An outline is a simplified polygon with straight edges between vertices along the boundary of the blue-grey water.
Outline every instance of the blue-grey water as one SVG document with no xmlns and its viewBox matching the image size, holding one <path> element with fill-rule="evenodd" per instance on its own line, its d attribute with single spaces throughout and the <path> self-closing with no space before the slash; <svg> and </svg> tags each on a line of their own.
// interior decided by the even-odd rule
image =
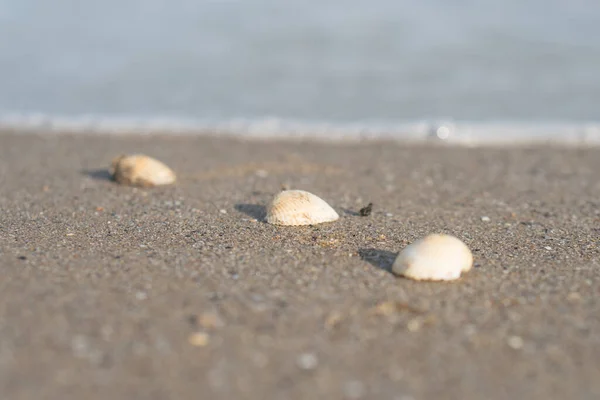
<svg viewBox="0 0 600 400">
<path fill-rule="evenodd" d="M 503 124 L 590 126 L 600 120 L 600 0 L 263 0 L 0 0 L 0 120 L 33 115 L 67 118 L 134 118 L 138 120 L 207 121 L 226 124 L 236 119 L 258 121 L 267 118 L 308 123 L 393 125 L 429 121 L 464 121 L 481 126 Z"/>
</svg>

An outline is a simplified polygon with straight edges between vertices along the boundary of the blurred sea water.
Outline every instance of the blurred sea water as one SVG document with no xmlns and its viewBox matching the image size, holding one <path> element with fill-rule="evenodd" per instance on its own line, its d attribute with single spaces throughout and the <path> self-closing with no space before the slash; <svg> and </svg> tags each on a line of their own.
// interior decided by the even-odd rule
<svg viewBox="0 0 600 400">
<path fill-rule="evenodd" d="M 529 137 L 600 141 L 600 3 L 596 0 L 421 0 L 284 0 L 105 0 L 96 2 L 81 0 L 0 0 L 0 126 L 53 126 L 61 129 L 182 130 L 214 129 L 264 135 L 292 135 L 307 132 L 327 136 L 377 135 L 403 136 L 430 134 L 441 137 L 456 134 L 473 139 L 515 140 Z"/>
</svg>

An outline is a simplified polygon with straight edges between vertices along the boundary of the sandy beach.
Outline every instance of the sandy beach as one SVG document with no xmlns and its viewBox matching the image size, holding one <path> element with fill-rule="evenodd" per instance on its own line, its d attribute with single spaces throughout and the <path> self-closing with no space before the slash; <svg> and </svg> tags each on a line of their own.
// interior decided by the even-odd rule
<svg viewBox="0 0 600 400">
<path fill-rule="evenodd" d="M 536 147 L 524 148 L 473 148 L 403 144 L 390 142 L 334 143 L 267 141 L 185 136 L 129 136 L 23 134 L 0 132 L 0 399 L 380 399 L 399 400 L 450 399 L 600 399 L 600 149 Z M 449 233 L 461 238 L 473 251 L 476 267 L 457 282 L 427 284 L 396 277 L 389 272 L 396 253 L 408 244 L 434 231 Z M 275 227 L 262 221 L 263 208 L 282 187 L 307 190 L 325 199 L 342 216 L 337 222 L 307 227 Z M 150 189 L 121 186 L 108 179 L 107 169 L 115 155 L 144 152 L 166 163 L 178 173 L 177 185 Z M 359 217 L 358 210 L 372 201 L 372 215 Z"/>
</svg>

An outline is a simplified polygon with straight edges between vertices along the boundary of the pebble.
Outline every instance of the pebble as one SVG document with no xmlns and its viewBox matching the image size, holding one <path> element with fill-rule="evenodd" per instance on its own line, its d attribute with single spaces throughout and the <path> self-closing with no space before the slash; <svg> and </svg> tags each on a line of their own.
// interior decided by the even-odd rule
<svg viewBox="0 0 600 400">
<path fill-rule="evenodd" d="M 486 216 L 482 216 L 481 219 L 481 221 L 485 222 L 489 222 L 491 220 L 490 217 Z"/>
<path fill-rule="evenodd" d="M 317 356 L 313 353 L 307 352 L 309 353 L 304 353 L 299 356 L 298 357 L 296 361 L 297 366 L 301 369 L 306 370 L 311 370 L 315 369 L 318 365 L 318 360 Z"/>
<path fill-rule="evenodd" d="M 413 318 L 415 319 L 410 320 L 407 325 L 407 329 L 411 332 L 416 332 L 420 330 L 422 326 L 422 322 L 421 319 L 417 318 Z"/>
<path fill-rule="evenodd" d="M 568 294 L 567 299 L 570 302 L 580 302 L 582 299 L 581 295 L 578 293 L 576 292 L 572 292 Z"/>
<path fill-rule="evenodd" d="M 396 302 L 392 301 L 385 301 L 378 304 L 374 307 L 373 312 L 378 315 L 387 316 L 389 316 L 395 314 L 398 310 L 398 308 Z"/>
<path fill-rule="evenodd" d="M 220 328 L 224 326 L 222 319 L 216 314 L 211 312 L 207 312 L 202 314 L 198 319 L 199 325 L 206 329 L 216 329 Z"/>
<path fill-rule="evenodd" d="M 343 318 L 342 314 L 338 311 L 332 311 L 328 316 L 325 321 L 325 328 L 329 330 L 333 329 L 337 326 L 339 325 Z"/>
<path fill-rule="evenodd" d="M 188 341 L 192 346 L 199 347 L 204 347 L 208 344 L 210 340 L 210 336 L 206 333 L 202 332 L 195 332 L 189 336 Z"/>
<path fill-rule="evenodd" d="M 227 210 L 225 209 L 221 209 L 218 211 L 222 214 L 227 214 Z"/>
<path fill-rule="evenodd" d="M 549 250 L 549 251 L 553 249 L 549 246 L 548 246 L 543 247 L 547 250 Z"/>
<path fill-rule="evenodd" d="M 518 336 L 512 336 L 508 338 L 507 342 L 510 348 L 511 347 L 513 349 L 518 350 L 522 348 L 524 344 L 524 342 L 522 338 Z"/>
</svg>

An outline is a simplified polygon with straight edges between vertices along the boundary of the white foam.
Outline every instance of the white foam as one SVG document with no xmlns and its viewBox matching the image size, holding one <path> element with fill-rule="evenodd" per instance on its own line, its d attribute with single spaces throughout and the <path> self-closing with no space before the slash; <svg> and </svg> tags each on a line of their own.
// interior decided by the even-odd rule
<svg viewBox="0 0 600 400">
<path fill-rule="evenodd" d="M 307 139 L 325 141 L 348 141 L 384 139 L 406 142 L 424 142 L 429 141 L 468 146 L 489 145 L 504 146 L 534 144 L 589 146 L 600 146 L 600 122 L 579 123 L 519 122 L 468 122 L 436 121 L 399 122 L 379 121 L 363 121 L 347 123 L 298 121 L 272 117 L 257 119 L 203 120 L 168 118 L 144 118 L 85 115 L 75 116 L 60 116 L 37 113 L 28 114 L 6 113 L 0 115 L 0 129 L 26 133 L 30 132 L 52 134 L 68 133 L 73 134 L 132 134 L 137 135 L 160 134 L 195 135 L 220 135 L 246 138 L 270 139 Z"/>
</svg>

